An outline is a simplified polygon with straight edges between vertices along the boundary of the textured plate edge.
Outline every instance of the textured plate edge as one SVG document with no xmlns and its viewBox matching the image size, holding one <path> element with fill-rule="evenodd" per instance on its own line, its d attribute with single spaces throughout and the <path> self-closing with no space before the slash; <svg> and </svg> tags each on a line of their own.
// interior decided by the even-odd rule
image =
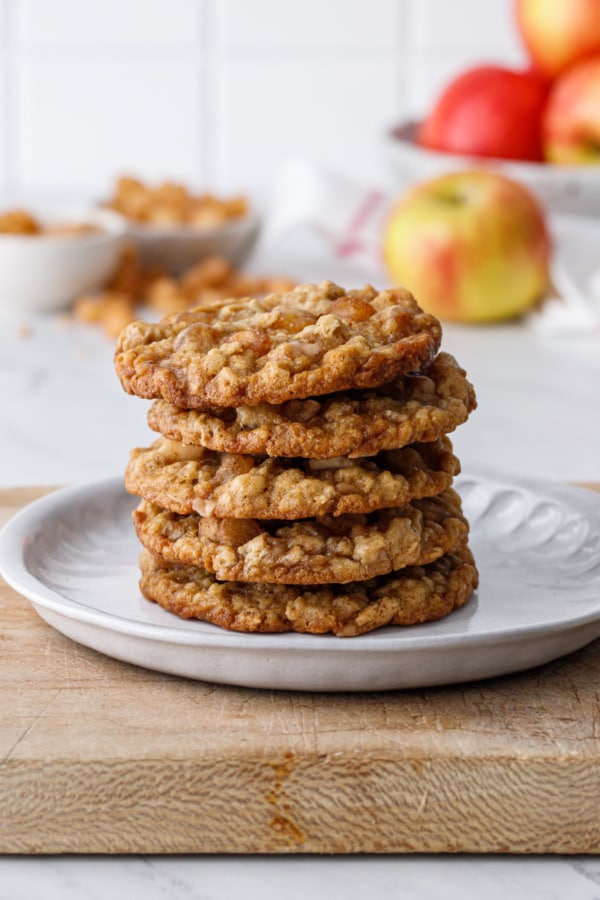
<svg viewBox="0 0 600 900">
<path fill-rule="evenodd" d="M 534 655 L 517 663 L 489 654 L 483 664 L 478 660 L 469 659 L 465 668 L 462 647 L 449 648 L 450 654 L 461 659 L 449 666 L 448 653 L 444 654 L 446 675 L 438 677 L 428 669 L 424 671 L 420 659 L 425 649 L 414 647 L 405 650 L 399 667 L 399 653 L 392 648 L 386 648 L 384 652 L 375 650 L 361 653 L 359 664 L 341 672 L 333 664 L 333 672 L 326 674 L 324 670 L 289 666 L 289 652 L 283 647 L 274 648 L 270 654 L 256 653 L 256 648 L 248 646 L 236 647 L 236 667 L 213 666 L 212 658 L 221 648 L 216 645 L 202 648 L 210 652 L 207 660 L 203 654 L 194 653 L 190 663 L 187 656 L 198 648 L 186 645 L 183 658 L 169 653 L 167 663 L 153 653 L 150 662 L 144 651 L 148 642 L 143 636 L 134 635 L 135 646 L 128 645 L 125 653 L 113 644 L 114 632 L 104 626 L 99 628 L 47 609 L 39 609 L 32 604 L 42 619 L 69 639 L 106 656 L 147 670 L 209 683 L 265 690 L 286 690 L 325 693 L 372 692 L 396 690 L 414 690 L 464 684 L 526 672 L 575 652 L 600 636 L 600 621 L 566 630 L 557 635 L 546 635 L 536 645 Z M 92 637 L 82 637 L 79 627 L 92 629 Z M 511 645 L 531 644 L 525 635 Z M 314 651 L 302 647 L 303 656 L 311 656 Z M 553 645 L 561 637 L 560 650 Z M 65 620 L 61 628 L 56 618 Z M 129 637 L 120 633 L 120 640 Z M 104 635 L 111 639 L 106 642 L 102 639 Z"/>
</svg>

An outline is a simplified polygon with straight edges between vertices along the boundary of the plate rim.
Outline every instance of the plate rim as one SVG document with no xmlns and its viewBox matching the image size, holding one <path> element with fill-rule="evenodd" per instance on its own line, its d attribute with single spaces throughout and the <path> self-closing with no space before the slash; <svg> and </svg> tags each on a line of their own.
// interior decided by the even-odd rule
<svg viewBox="0 0 600 900">
<path fill-rule="evenodd" d="M 71 619 L 110 631 L 158 642 L 216 649 L 233 649 L 236 645 L 258 650 L 347 652 L 352 646 L 365 653 L 421 651 L 439 644 L 448 649 L 488 646 L 529 639 L 534 635 L 545 637 L 582 628 L 600 619 L 600 594 L 597 608 L 562 621 L 501 627 L 484 633 L 465 631 L 453 635 L 435 634 L 417 634 L 391 627 L 360 635 L 358 642 L 342 640 L 337 636 L 302 634 L 291 632 L 271 634 L 230 631 L 205 623 L 209 631 L 197 631 L 155 623 L 137 621 L 95 608 L 83 606 L 45 585 L 27 569 L 24 554 L 28 541 L 28 533 L 34 524 L 38 527 L 59 509 L 87 496 L 107 492 L 128 497 L 121 475 L 59 488 L 25 505 L 0 529 L 0 574 L 10 587 L 26 598 L 37 609 L 38 605 Z M 512 474 L 471 465 L 455 482 L 457 488 L 469 480 L 492 481 L 515 487 L 583 500 L 585 505 L 597 506 L 600 517 L 600 494 L 582 486 Z"/>
</svg>

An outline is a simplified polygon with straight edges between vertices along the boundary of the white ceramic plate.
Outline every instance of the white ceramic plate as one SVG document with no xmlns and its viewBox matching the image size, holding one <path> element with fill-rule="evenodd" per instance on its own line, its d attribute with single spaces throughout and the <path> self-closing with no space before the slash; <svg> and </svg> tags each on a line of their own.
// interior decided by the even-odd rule
<svg viewBox="0 0 600 900">
<path fill-rule="evenodd" d="M 153 669 L 201 680 L 264 688 L 328 691 L 371 690 L 419 687 L 468 681 L 527 669 L 578 649 L 600 635 L 600 497 L 583 489 L 479 473 L 463 475 L 457 482 L 471 524 L 473 549 L 481 572 L 481 588 L 465 607 L 438 622 L 406 628 L 386 628 L 355 638 L 287 634 L 251 635 L 229 632 L 212 625 L 179 619 L 142 598 L 137 587 L 139 546 L 130 522 L 130 512 L 137 501 L 125 493 L 120 478 L 59 491 L 31 504 L 12 519 L 0 534 L 0 571 L 8 583 L 30 600 L 42 618 L 69 637 L 110 656 Z"/>
</svg>

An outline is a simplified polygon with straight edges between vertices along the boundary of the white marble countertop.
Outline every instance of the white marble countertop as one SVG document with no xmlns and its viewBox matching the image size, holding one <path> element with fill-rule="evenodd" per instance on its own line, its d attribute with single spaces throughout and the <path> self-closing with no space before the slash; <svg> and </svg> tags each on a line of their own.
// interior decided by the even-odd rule
<svg viewBox="0 0 600 900">
<path fill-rule="evenodd" d="M 123 900 L 138 897 L 144 900 L 277 900 L 304 900 L 308 897 L 329 900 L 491 900 L 595 900 L 600 897 L 600 861 L 587 857 L 549 857 L 393 856 L 281 857 L 211 856 L 203 857 L 92 857 L 0 858 L 0 900 Z"/>
<path fill-rule="evenodd" d="M 153 898 L 303 898 L 307 895 L 348 900 L 371 897 L 439 898 L 443 897 L 484 898 L 600 900 L 600 861 L 587 857 L 299 857 L 96 857 L 0 858 L 0 900 L 28 898 L 117 898 L 135 895 Z M 0 448 L 0 486 L 79 483 L 121 473 L 131 447 L 149 443 L 152 435 L 144 422 L 148 403 L 124 395 L 112 370 L 112 343 L 93 328 L 67 324 L 52 316 L 0 322 L 0 386 L 3 414 Z M 472 463 L 505 471 L 553 480 L 600 481 L 600 340 L 544 340 L 520 324 L 482 328 L 446 327 L 444 345 L 465 367 L 478 392 L 479 408 L 453 438 L 465 472 Z M 309 270 L 308 278 L 324 277 L 317 265 L 297 266 L 295 272 Z M 342 279 L 342 274 L 327 270 L 327 276 Z M 344 284 L 356 283 L 349 272 Z"/>
</svg>

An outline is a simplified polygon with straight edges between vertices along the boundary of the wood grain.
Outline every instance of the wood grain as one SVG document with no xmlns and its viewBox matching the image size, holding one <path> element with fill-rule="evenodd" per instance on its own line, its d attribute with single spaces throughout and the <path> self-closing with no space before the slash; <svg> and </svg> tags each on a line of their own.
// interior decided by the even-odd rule
<svg viewBox="0 0 600 900">
<path fill-rule="evenodd" d="M 44 623 L 23 599 L 1 582 L 0 693 L 0 853 L 270 853 L 445 852 L 596 853 L 600 851 L 600 641 L 568 657 L 527 673 L 462 686 L 416 691 L 332 695 L 262 691 L 193 682 L 120 663 L 70 641 Z M 0 491 L 0 521 L 44 489 Z"/>
</svg>

